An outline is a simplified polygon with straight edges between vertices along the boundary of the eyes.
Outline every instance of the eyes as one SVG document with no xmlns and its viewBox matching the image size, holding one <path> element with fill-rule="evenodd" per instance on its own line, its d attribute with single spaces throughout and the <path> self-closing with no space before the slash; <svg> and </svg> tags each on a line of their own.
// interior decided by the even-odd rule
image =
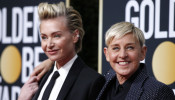
<svg viewBox="0 0 175 100">
<path fill-rule="evenodd" d="M 52 38 L 60 38 L 62 36 L 59 34 L 54 34 L 53 33 Z M 43 34 L 41 34 L 41 39 L 44 40 L 48 39 L 48 36 Z"/>
<path fill-rule="evenodd" d="M 128 45 L 127 50 L 133 50 L 134 48 L 134 46 L 129 46 Z"/>
<path fill-rule="evenodd" d="M 121 49 L 119 46 L 115 46 L 111 48 L 113 49 L 111 50 L 118 51 Z M 134 46 L 126 46 L 125 49 L 128 50 L 134 50 Z"/>
<path fill-rule="evenodd" d="M 41 39 L 43 40 L 47 39 L 47 36 L 41 35 Z"/>
<path fill-rule="evenodd" d="M 58 34 L 55 34 L 54 37 L 57 37 L 55 38 L 60 37 L 62 36 Z"/>
</svg>

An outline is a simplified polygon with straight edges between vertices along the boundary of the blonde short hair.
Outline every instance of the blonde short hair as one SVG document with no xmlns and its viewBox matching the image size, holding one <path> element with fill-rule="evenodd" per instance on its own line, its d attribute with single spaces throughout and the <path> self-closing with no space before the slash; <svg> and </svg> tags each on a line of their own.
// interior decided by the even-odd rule
<svg viewBox="0 0 175 100">
<path fill-rule="evenodd" d="M 80 51 L 81 51 L 82 45 L 82 40 L 84 35 L 84 31 L 83 27 L 82 20 L 81 16 L 78 11 L 77 11 L 71 7 L 65 7 L 65 4 L 62 2 L 61 2 L 57 4 L 49 4 L 47 2 L 43 3 L 40 3 L 38 7 L 38 12 L 40 20 L 40 21 L 48 19 L 50 19 L 63 16 L 67 19 L 67 26 L 72 34 L 76 29 L 79 31 L 79 39 L 77 43 L 75 45 L 75 49 L 77 53 Z"/>
<path fill-rule="evenodd" d="M 121 22 L 117 23 L 111 26 L 108 30 L 105 35 L 105 40 L 106 46 L 109 46 L 110 42 L 115 38 L 116 40 L 116 38 L 118 39 L 122 37 L 127 34 L 132 33 L 135 38 L 136 36 L 136 38 L 139 42 L 141 47 L 145 44 L 145 40 L 143 32 L 138 28 L 136 27 L 132 24 L 128 22 Z"/>
</svg>

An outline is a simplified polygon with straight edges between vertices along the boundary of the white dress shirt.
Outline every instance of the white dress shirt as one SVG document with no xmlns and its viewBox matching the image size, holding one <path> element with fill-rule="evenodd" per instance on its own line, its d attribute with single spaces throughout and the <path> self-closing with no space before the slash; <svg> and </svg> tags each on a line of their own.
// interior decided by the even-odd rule
<svg viewBox="0 0 175 100">
<path fill-rule="evenodd" d="M 60 75 L 56 80 L 52 90 L 50 94 L 49 100 L 56 100 L 58 95 L 65 80 L 69 71 L 72 66 L 73 63 L 78 56 L 76 54 L 72 59 L 59 69 L 57 69 L 56 65 L 56 61 L 54 67 L 54 68 L 52 72 L 49 76 L 47 80 L 42 88 L 42 90 L 41 90 L 39 95 L 38 100 L 41 100 L 45 90 L 51 79 L 51 78 L 55 71 L 58 71 Z"/>
</svg>

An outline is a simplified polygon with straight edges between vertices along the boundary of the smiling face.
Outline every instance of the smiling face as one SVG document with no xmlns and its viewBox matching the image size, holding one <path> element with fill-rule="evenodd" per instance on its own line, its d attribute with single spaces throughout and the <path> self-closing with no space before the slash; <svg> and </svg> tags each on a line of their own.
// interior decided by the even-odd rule
<svg viewBox="0 0 175 100">
<path fill-rule="evenodd" d="M 129 78 L 138 68 L 141 60 L 144 60 L 146 52 L 146 47 L 141 47 L 139 41 L 134 37 L 132 33 L 129 33 L 120 38 L 119 39 L 115 38 L 109 43 L 108 48 L 105 47 L 104 50 L 104 54 L 105 52 L 106 59 L 110 64 L 113 69 L 116 73 L 117 74 L 117 78 L 122 77 Z"/>
<path fill-rule="evenodd" d="M 57 61 L 57 63 L 61 66 L 68 62 L 76 53 L 75 50 L 75 44 L 78 40 L 78 36 L 77 38 L 78 33 L 76 30 L 74 33 L 70 33 L 69 29 L 67 27 L 67 22 L 65 17 L 56 17 L 58 18 L 48 19 L 42 20 L 40 26 L 41 37 L 42 39 L 41 44 L 42 48 L 45 53 L 49 58 L 49 59 L 53 61 Z"/>
</svg>

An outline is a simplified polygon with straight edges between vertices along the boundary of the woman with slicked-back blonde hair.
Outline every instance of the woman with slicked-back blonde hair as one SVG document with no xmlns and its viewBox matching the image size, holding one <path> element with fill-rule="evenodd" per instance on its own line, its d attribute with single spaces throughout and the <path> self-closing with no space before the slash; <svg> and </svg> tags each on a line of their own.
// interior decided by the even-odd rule
<svg viewBox="0 0 175 100">
<path fill-rule="evenodd" d="M 66 8 L 63 2 L 56 4 L 49 4 L 46 2 L 44 3 L 40 3 L 38 7 L 38 12 L 40 20 L 40 28 L 41 42 L 41 46 L 46 55 L 48 56 L 49 60 L 44 61 L 43 65 L 41 65 L 45 67 L 37 67 L 29 79 L 24 85 L 21 90 L 18 100 L 49 100 L 95 100 L 105 81 L 104 77 L 96 72 L 92 69 L 87 66 L 77 54 L 81 50 L 82 46 L 82 41 L 84 33 L 81 16 L 76 10 L 71 7 Z M 41 69 L 39 68 L 48 69 L 40 73 Z"/>
<path fill-rule="evenodd" d="M 78 11 L 74 10 L 72 7 L 66 8 L 63 2 L 59 2 L 61 3 L 56 4 L 40 3 L 38 7 L 38 12 L 40 20 L 40 21 L 48 19 L 50 19 L 63 16 L 66 18 L 67 22 L 67 26 L 69 29 L 71 33 L 75 31 L 76 30 L 80 31 L 79 32 L 79 39 L 77 43 L 76 42 L 76 46 L 75 49 L 77 53 L 80 51 L 81 51 L 82 45 L 82 41 L 84 34 L 83 24 L 82 21 L 81 16 Z"/>
</svg>

